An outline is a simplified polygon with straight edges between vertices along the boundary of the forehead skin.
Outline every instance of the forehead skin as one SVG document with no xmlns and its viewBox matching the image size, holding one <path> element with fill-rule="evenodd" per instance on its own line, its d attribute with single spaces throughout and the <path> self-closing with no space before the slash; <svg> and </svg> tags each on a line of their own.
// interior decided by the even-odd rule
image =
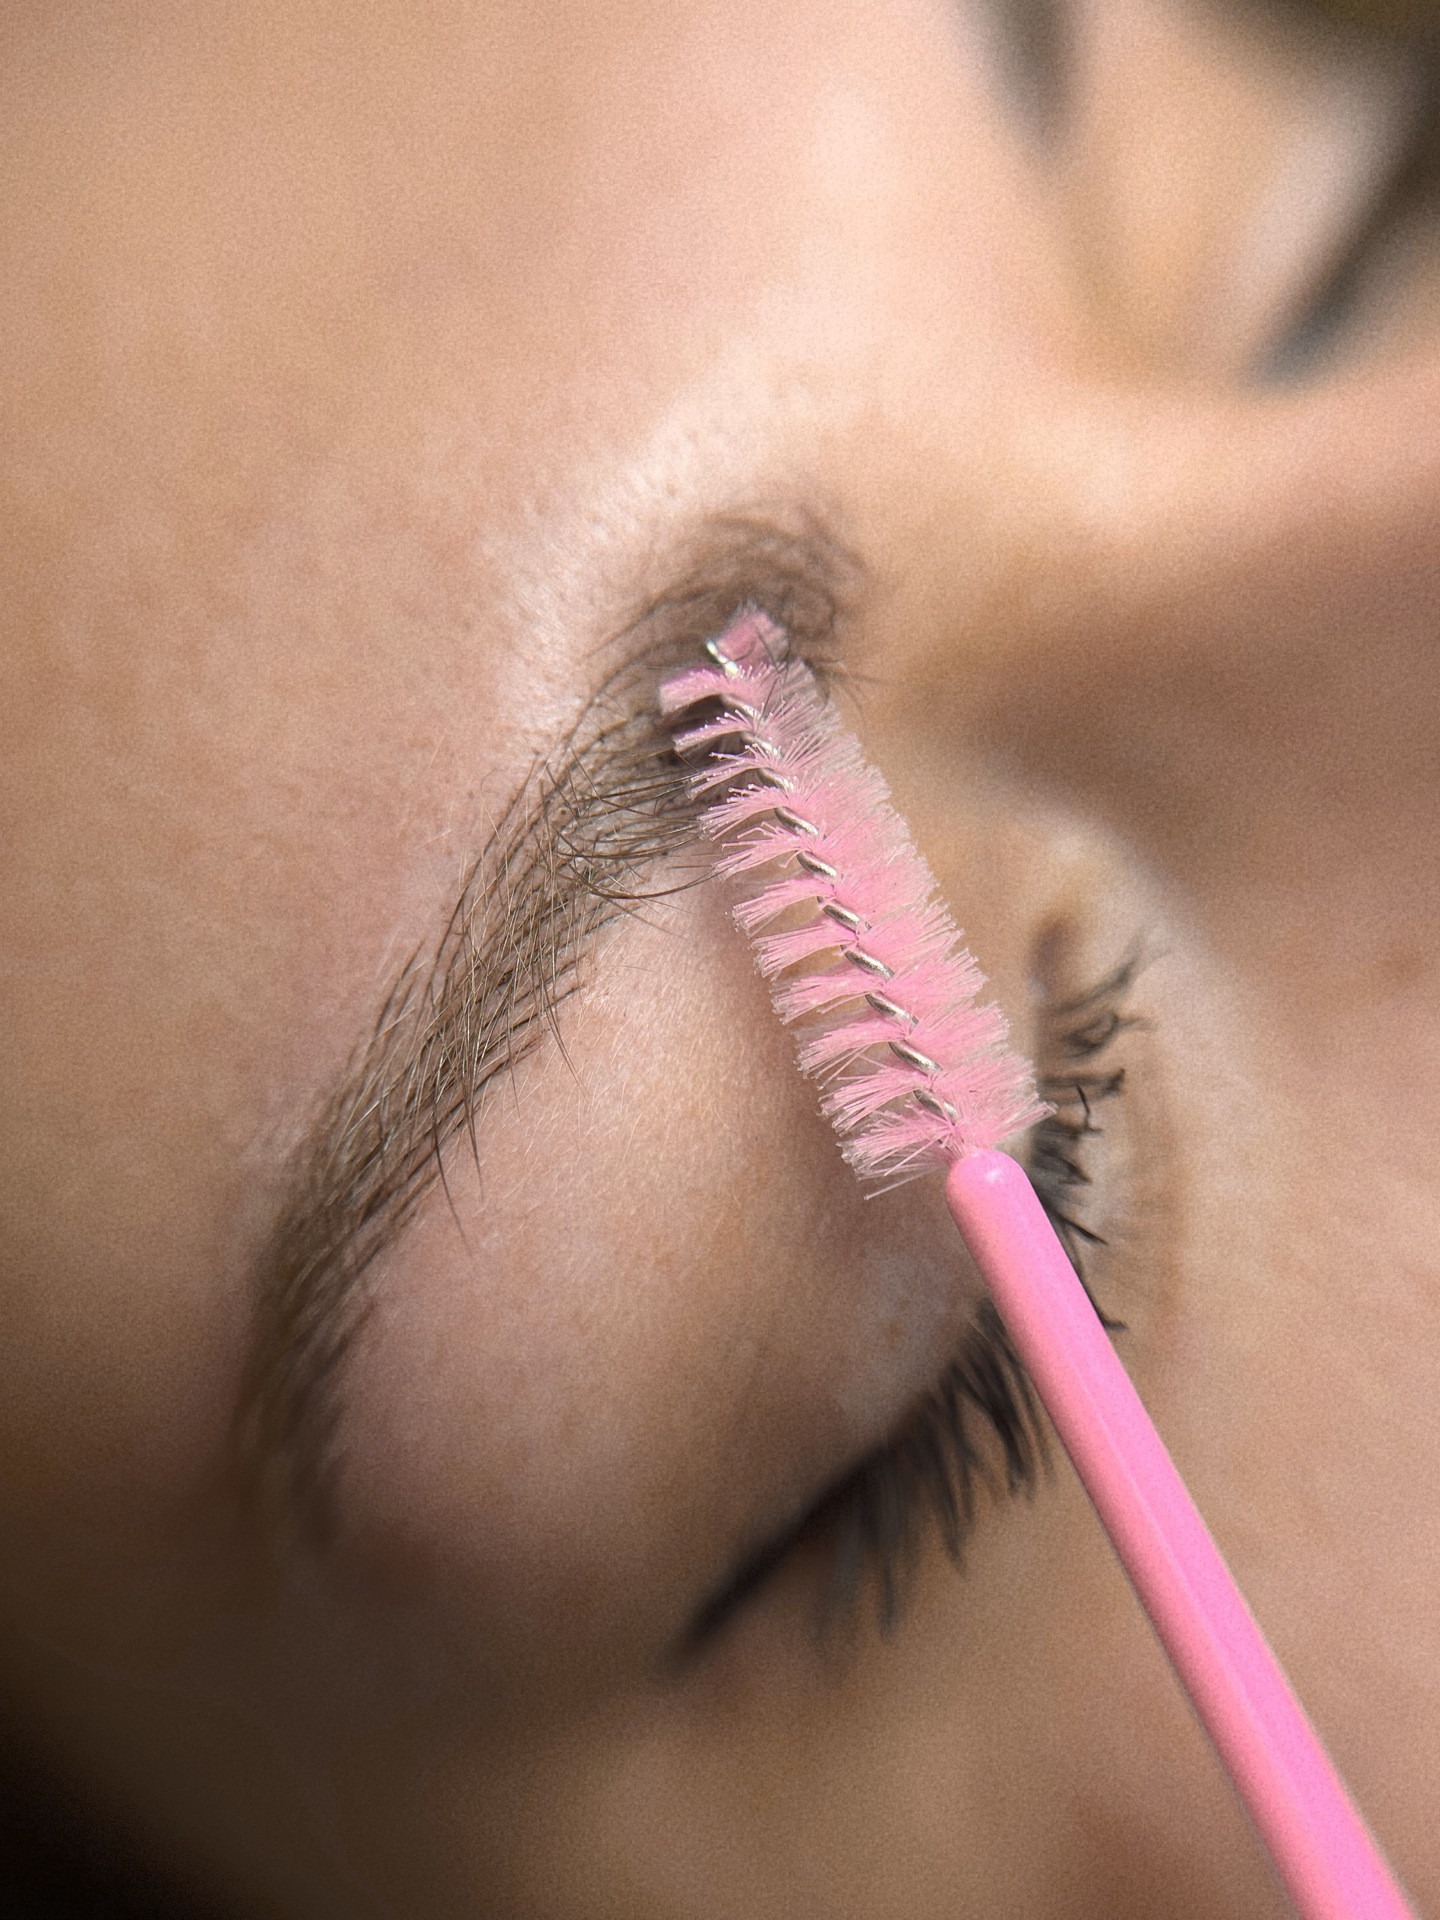
<svg viewBox="0 0 1440 1920">
<path fill-rule="evenodd" d="M 1117 1154 L 1134 1191 L 1105 1281 L 1132 1330 L 1125 1356 L 1295 1681 L 1422 1906 L 1440 1900 L 1436 1218 L 1435 667 L 1440 371 L 1423 301 L 1302 386 L 1244 382 L 1354 229 L 1400 136 L 1407 82 L 1390 55 L 1246 11 L 1135 0 L 1082 9 L 1065 139 L 1026 134 L 979 12 L 930 3 L 729 5 L 13 8 L 4 29 L 3 418 L 3 1077 L 0 1087 L 0 1667 L 14 1724 L 161 1855 L 248 1913 L 593 1916 L 1277 1914 L 1268 1875 L 1065 1471 L 1027 1507 L 987 1514 L 963 1578 L 929 1565 L 902 1633 L 837 1666 L 813 1648 L 798 1571 L 680 1680 L 665 1664 L 691 1608 L 775 1516 L 885 1431 L 940 1369 L 970 1299 L 924 1198 L 860 1207 L 714 905 L 695 895 L 614 937 L 563 1036 L 478 1123 L 479 1156 L 390 1259 L 352 1388 L 346 1542 L 321 1563 L 280 1564 L 224 1474 L 261 1242 L 281 1200 L 289 1152 L 407 955 L 433 938 L 491 822 L 598 675 L 607 637 L 668 582 L 707 514 L 819 518 L 866 568 L 842 637 L 863 730 L 1023 1033 L 1028 979 L 1060 923 L 1082 974 L 1148 935 L 1145 1047 Z"/>
</svg>

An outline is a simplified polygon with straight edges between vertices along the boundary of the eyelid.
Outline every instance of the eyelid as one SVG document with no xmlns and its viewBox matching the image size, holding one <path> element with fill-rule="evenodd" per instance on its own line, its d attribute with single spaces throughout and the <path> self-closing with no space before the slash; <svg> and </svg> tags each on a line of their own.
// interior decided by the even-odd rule
<svg viewBox="0 0 1440 1920">
<path fill-rule="evenodd" d="M 992 1305 L 983 1301 L 943 1371 L 911 1405 L 887 1440 L 841 1470 L 793 1520 L 746 1554 L 702 1601 L 681 1640 L 681 1656 L 695 1657 L 743 1611 L 807 1538 L 832 1533 L 830 1585 L 816 1616 L 821 1632 L 834 1618 L 851 1615 L 867 1577 L 873 1584 L 877 1624 L 886 1634 L 898 1623 L 928 1528 L 936 1526 L 948 1557 L 960 1564 L 982 1485 L 997 1493 L 1031 1492 L 1049 1460 L 1045 1426 L 1022 1366 Z M 1089 1293 L 1084 1254 L 1104 1237 L 1078 1217 L 1077 1191 L 1091 1184 L 1083 1160 L 1086 1144 L 1099 1136 L 1092 1108 L 1121 1094 L 1125 1070 L 1105 1058 L 1121 1034 L 1145 1023 L 1126 1011 L 1129 993 L 1144 962 L 1137 942 L 1117 966 L 1086 992 L 1047 1003 L 1041 1013 L 1041 1088 L 1058 1108 L 1032 1130 L 1028 1159 L 1033 1183 Z M 976 1419 L 990 1446 L 1000 1443 L 1000 1475 L 974 1442 Z M 1096 1302 L 1097 1313 L 1112 1333 L 1125 1330 Z M 1078 1119 L 1067 1111 L 1067 1093 L 1081 1111 Z"/>
</svg>

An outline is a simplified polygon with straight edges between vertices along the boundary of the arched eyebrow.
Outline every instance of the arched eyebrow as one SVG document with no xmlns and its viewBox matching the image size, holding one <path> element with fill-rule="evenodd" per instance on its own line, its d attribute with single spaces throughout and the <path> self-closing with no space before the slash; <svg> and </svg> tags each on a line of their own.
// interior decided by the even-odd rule
<svg viewBox="0 0 1440 1920">
<path fill-rule="evenodd" d="M 558 1008 L 581 987 L 597 937 L 620 916 L 689 879 L 657 870 L 693 837 L 693 810 L 670 740 L 654 709 L 656 683 L 747 601 L 763 605 L 823 670 L 840 617 L 855 602 L 859 563 L 811 519 L 790 530 L 762 518 L 731 517 L 707 522 L 689 542 L 667 592 L 651 599 L 598 650 L 612 664 L 593 687 L 570 730 L 539 758 L 486 840 L 434 942 L 406 963 L 291 1158 L 284 1198 L 258 1264 L 251 1338 L 232 1430 L 232 1455 L 243 1498 L 257 1506 L 273 1536 L 321 1547 L 334 1535 L 345 1363 L 375 1307 L 371 1270 L 445 1178 L 448 1151 L 465 1138 L 476 1152 L 474 1118 L 490 1087 L 557 1034 Z"/>
</svg>

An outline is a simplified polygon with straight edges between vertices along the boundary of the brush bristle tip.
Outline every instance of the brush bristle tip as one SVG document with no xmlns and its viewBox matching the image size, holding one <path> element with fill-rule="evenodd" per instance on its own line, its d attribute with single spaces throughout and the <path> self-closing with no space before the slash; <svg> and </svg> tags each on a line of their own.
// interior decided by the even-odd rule
<svg viewBox="0 0 1440 1920">
<path fill-rule="evenodd" d="M 845 1157 L 869 1187 L 887 1189 L 996 1143 L 1042 1116 L 1029 1068 L 1007 1045 L 1007 1023 L 997 1007 L 977 1001 L 985 979 L 967 950 L 879 775 L 835 717 L 806 665 L 788 656 L 784 634 L 767 615 L 747 607 L 706 648 L 709 664 L 677 673 L 661 688 L 661 712 L 679 721 L 690 708 L 718 702 L 722 716 L 676 732 L 677 750 L 707 752 L 690 776 L 692 792 L 705 802 L 699 825 L 717 847 L 717 870 L 739 884 L 734 916 L 749 939 L 782 1021 L 805 1023 L 797 1036 L 801 1067 L 822 1086 L 822 1107 L 839 1135 Z"/>
</svg>

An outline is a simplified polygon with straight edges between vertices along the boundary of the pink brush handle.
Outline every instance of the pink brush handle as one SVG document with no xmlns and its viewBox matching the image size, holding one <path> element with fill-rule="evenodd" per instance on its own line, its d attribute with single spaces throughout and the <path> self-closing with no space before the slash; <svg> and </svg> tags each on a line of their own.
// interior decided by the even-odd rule
<svg viewBox="0 0 1440 1920">
<path fill-rule="evenodd" d="M 954 1164 L 946 1181 L 947 1202 L 1031 1378 L 1150 1619 L 1304 1920 L 1415 1920 L 1412 1913 L 1281 1672 L 1173 1465 L 1020 1165 L 1004 1153 L 984 1150 Z"/>
</svg>

